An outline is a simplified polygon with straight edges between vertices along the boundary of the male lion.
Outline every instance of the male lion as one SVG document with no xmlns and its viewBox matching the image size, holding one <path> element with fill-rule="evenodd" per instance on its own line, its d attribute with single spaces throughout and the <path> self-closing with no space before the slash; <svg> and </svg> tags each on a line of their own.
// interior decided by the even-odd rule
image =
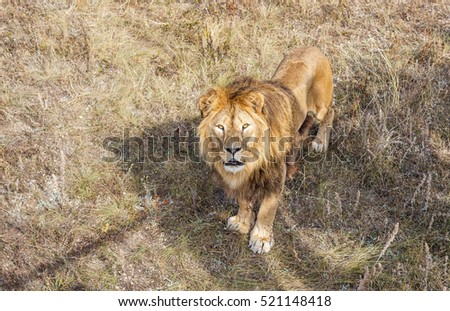
<svg viewBox="0 0 450 311">
<path fill-rule="evenodd" d="M 286 174 L 296 170 L 292 162 L 295 156 L 293 151 L 299 148 L 302 141 L 306 138 L 315 118 L 320 122 L 318 133 L 311 146 L 318 152 L 326 151 L 329 141 L 329 134 L 334 116 L 332 105 L 332 74 L 329 62 L 319 49 L 312 47 L 295 49 L 286 55 L 270 81 L 260 81 L 250 78 L 238 79 L 224 88 L 215 87 L 199 98 L 198 107 L 203 118 L 198 128 L 202 154 L 208 164 L 212 168 L 214 177 L 230 197 L 237 199 L 239 210 L 238 214 L 228 219 L 227 228 L 246 234 L 250 232 L 250 249 L 256 253 L 267 253 L 273 244 L 273 223 L 278 203 L 282 195 Z M 259 201 L 260 205 L 255 222 L 255 215 L 253 208 Z"/>
</svg>

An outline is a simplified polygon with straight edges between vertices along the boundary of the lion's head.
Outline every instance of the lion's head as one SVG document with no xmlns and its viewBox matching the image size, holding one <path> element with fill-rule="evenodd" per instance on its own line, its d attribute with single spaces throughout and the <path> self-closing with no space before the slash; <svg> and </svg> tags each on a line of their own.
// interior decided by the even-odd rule
<svg viewBox="0 0 450 311">
<path fill-rule="evenodd" d="M 205 161 L 222 175 L 247 175 L 265 165 L 273 158 L 277 159 L 284 155 L 290 147 L 288 142 L 281 148 L 276 144 L 283 136 L 288 137 L 291 133 L 290 111 L 289 105 L 283 104 L 283 94 L 276 95 L 281 92 L 273 85 L 256 81 L 250 78 L 234 81 L 225 88 L 215 87 L 199 98 L 198 106 L 203 119 L 198 128 L 202 154 Z M 273 101 L 281 101 L 277 107 L 273 106 Z"/>
</svg>

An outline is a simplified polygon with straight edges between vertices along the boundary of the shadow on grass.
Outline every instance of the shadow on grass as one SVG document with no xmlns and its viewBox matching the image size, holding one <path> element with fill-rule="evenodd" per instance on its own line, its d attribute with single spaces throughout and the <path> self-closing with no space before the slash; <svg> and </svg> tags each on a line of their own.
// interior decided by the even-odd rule
<svg viewBox="0 0 450 311">
<path fill-rule="evenodd" d="M 300 243 L 295 232 L 302 232 L 301 217 L 293 217 L 288 204 L 283 203 L 282 210 L 276 219 L 275 230 L 276 246 L 268 255 L 255 255 L 248 248 L 248 236 L 243 236 L 225 229 L 226 219 L 236 213 L 238 208 L 234 201 L 226 198 L 225 194 L 214 184 L 207 166 L 200 161 L 195 127 L 199 120 L 185 120 L 174 123 L 165 123 L 155 127 L 146 129 L 142 135 L 115 141 L 115 147 L 122 160 L 117 162 L 123 170 L 133 175 L 142 198 L 153 200 L 153 204 L 149 206 L 151 217 L 168 238 L 164 256 L 176 267 L 172 274 L 173 280 L 181 290 L 240 290 L 341 289 L 341 282 L 347 282 L 350 274 L 355 283 L 363 269 L 363 264 L 371 260 L 371 255 L 361 259 L 348 270 L 344 261 L 340 266 L 338 259 L 334 263 L 337 267 L 330 268 L 333 255 L 325 252 L 318 252 L 316 243 L 322 243 L 322 247 L 326 247 L 337 233 L 315 231 L 316 241 L 311 239 L 310 243 Z M 302 192 L 299 180 L 290 183 L 296 193 Z M 350 241 L 346 241 L 348 248 L 341 248 L 339 252 L 352 252 L 354 248 L 349 248 Z M 296 231 L 289 231 L 293 223 L 298 224 Z M 181 143 L 179 148 L 173 145 L 181 140 L 189 143 Z"/>
<path fill-rule="evenodd" d="M 114 156 L 106 159 L 132 177 L 131 182 L 135 184 L 136 194 L 146 208 L 142 211 L 137 210 L 127 221 L 95 239 L 51 262 L 43 263 L 28 275 L 13 279 L 2 285 L 3 289 L 24 289 L 28 283 L 44 275 L 52 275 L 69 264 L 109 243 L 126 243 L 125 234 L 142 230 L 145 224 L 154 222 L 167 238 L 161 257 L 173 268 L 169 276 L 176 286 L 170 288 L 182 290 L 271 290 L 340 289 L 345 283 L 355 283 L 367 262 L 373 257 L 369 250 L 364 258 L 352 258 L 349 254 L 354 251 L 351 241 L 333 228 L 312 224 L 316 219 L 317 211 L 303 214 L 296 213 L 295 206 L 309 204 L 296 198 L 318 186 L 315 180 L 309 187 L 301 177 L 287 183 L 287 188 L 292 192 L 281 205 L 275 224 L 275 248 L 267 255 L 255 255 L 248 248 L 248 237 L 226 230 L 225 225 L 228 218 L 236 213 L 238 208 L 234 201 L 227 198 L 211 179 L 209 169 L 200 160 L 195 130 L 198 119 L 168 123 L 163 123 L 155 127 L 148 128 L 138 136 L 133 136 L 125 129 L 123 137 L 111 137 L 105 140 L 105 148 L 113 152 Z M 73 290 L 88 289 L 84 284 L 76 285 Z M 309 167 L 321 164 L 313 163 Z"/>
<path fill-rule="evenodd" d="M 58 271 L 67 265 L 74 262 L 80 258 L 93 252 L 112 241 L 119 243 L 125 240 L 125 233 L 134 230 L 139 230 L 139 227 L 148 219 L 148 215 L 142 214 L 135 214 L 132 220 L 105 233 L 98 238 L 82 245 L 82 246 L 72 250 L 60 257 L 58 257 L 54 260 L 49 262 L 45 262 L 39 265 L 26 275 L 15 276 L 11 277 L 0 276 L 0 279 L 6 280 L 0 287 L 1 290 L 27 290 L 27 284 L 39 278 L 43 275 L 53 275 Z M 86 290 L 90 289 L 85 285 L 77 282 L 71 290 Z"/>
</svg>

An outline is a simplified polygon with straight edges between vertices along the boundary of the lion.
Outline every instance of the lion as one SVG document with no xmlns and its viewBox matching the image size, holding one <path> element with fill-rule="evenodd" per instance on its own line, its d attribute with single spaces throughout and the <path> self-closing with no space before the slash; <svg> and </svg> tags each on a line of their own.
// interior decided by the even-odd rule
<svg viewBox="0 0 450 311">
<path fill-rule="evenodd" d="M 214 87 L 198 99 L 198 106 L 202 119 L 198 127 L 200 146 L 202 156 L 210 167 L 214 178 L 230 197 L 235 199 L 239 205 L 238 213 L 227 220 L 227 228 L 244 234 L 250 233 L 249 246 L 254 253 L 268 253 L 274 244 L 273 225 L 278 204 L 282 196 L 286 176 L 295 173 L 295 152 L 308 135 L 309 131 L 316 119 L 319 123 L 318 132 L 311 145 L 316 152 L 325 152 L 329 144 L 329 135 L 334 117 L 332 102 L 333 81 L 330 63 L 317 47 L 305 47 L 292 50 L 284 57 L 270 81 L 261 81 L 248 77 L 238 79 L 224 87 Z M 256 215 L 254 208 L 259 204 Z"/>
</svg>

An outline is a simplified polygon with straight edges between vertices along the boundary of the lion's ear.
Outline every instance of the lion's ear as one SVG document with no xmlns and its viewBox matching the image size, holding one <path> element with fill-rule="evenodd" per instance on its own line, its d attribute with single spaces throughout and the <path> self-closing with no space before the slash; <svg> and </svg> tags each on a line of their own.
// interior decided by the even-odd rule
<svg viewBox="0 0 450 311">
<path fill-rule="evenodd" d="M 264 103 L 264 96 L 260 93 L 255 91 L 250 93 L 247 96 L 247 100 L 251 103 L 253 108 L 257 113 L 261 113 L 263 109 Z"/>
<path fill-rule="evenodd" d="M 199 98 L 197 105 L 201 113 L 201 117 L 204 118 L 208 115 L 210 110 L 211 110 L 212 105 L 217 98 L 218 96 L 218 88 L 213 88 Z"/>
</svg>

